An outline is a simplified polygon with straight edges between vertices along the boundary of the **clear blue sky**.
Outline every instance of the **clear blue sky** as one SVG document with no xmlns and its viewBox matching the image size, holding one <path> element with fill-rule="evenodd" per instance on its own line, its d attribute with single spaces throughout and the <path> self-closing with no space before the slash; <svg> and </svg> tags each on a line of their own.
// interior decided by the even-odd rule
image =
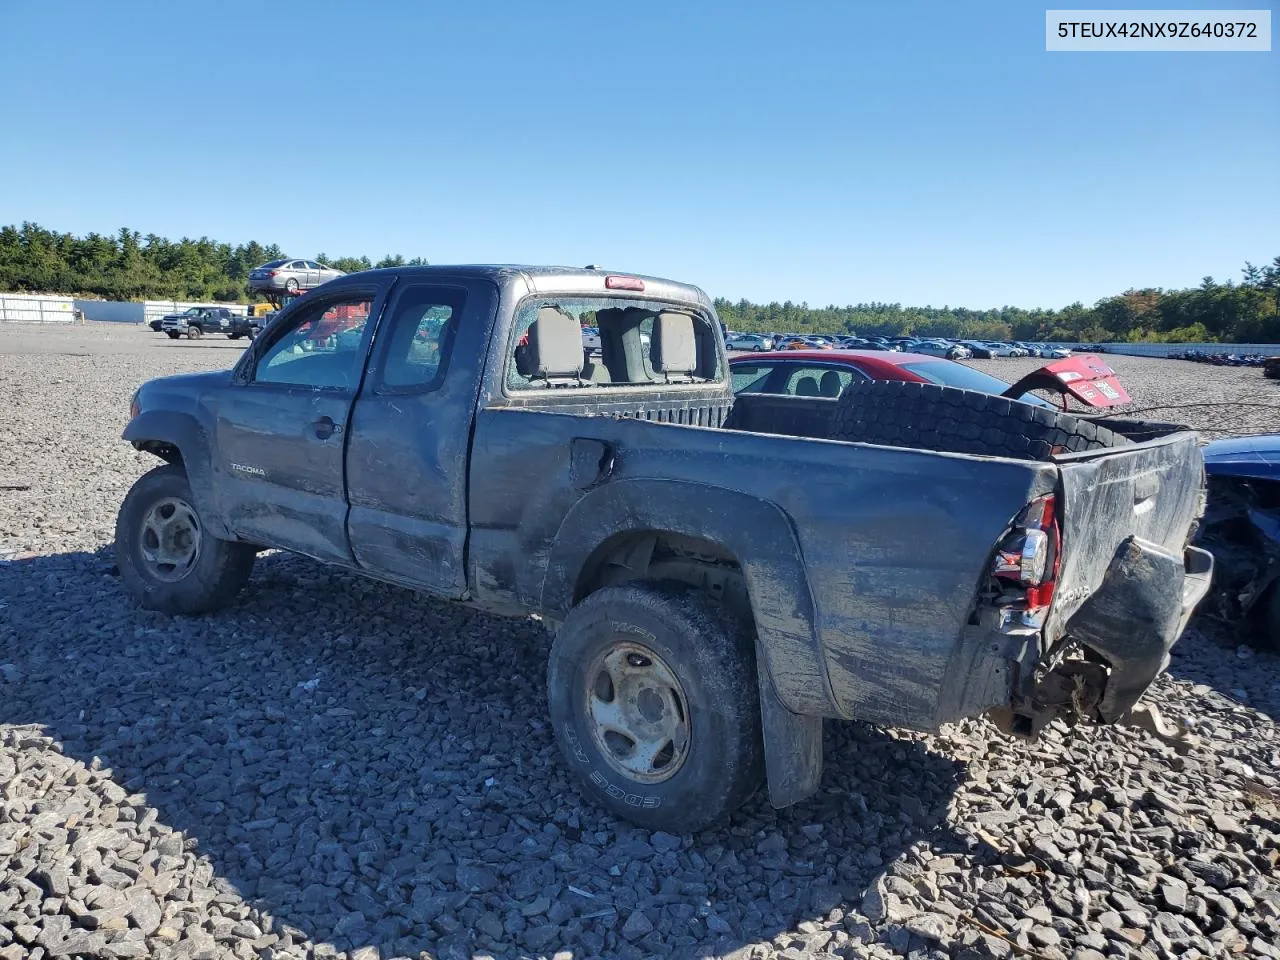
<svg viewBox="0 0 1280 960">
<path fill-rule="evenodd" d="M 435 262 L 590 263 L 687 279 L 717 295 L 826 304 L 879 300 L 912 304 L 1059 306 L 1146 285 L 1191 286 L 1206 274 L 1237 278 L 1244 260 L 1267 262 L 1280 251 L 1280 53 L 1045 53 L 1045 5 L 1025 2 L 733 3 L 654 0 L 624 8 L 608 3 L 394 2 L 46 2 L 0 1 L 4 50 L 0 129 L 0 224 L 32 220 L 56 230 L 113 232 L 122 225 L 162 235 L 279 243 L 291 256 L 417 254 Z"/>
</svg>

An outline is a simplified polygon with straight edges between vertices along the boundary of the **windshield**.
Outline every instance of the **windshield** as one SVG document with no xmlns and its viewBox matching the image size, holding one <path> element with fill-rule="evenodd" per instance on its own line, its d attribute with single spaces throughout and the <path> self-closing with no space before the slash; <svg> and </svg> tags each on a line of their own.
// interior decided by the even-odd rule
<svg viewBox="0 0 1280 960">
<path fill-rule="evenodd" d="M 1009 383 L 960 363 L 942 360 L 902 364 L 904 368 L 936 384 L 981 392 L 998 396 L 1010 387 Z M 1032 394 L 1028 394 L 1019 399 L 1024 402 L 1052 409 L 1057 409 L 1052 403 Z"/>
</svg>

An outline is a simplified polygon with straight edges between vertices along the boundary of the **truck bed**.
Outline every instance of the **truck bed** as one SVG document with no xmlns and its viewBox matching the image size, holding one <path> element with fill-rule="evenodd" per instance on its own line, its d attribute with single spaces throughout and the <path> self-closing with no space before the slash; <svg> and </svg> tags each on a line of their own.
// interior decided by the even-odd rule
<svg viewBox="0 0 1280 960">
<path fill-rule="evenodd" d="M 557 576 L 580 565 L 573 544 L 586 549 L 654 521 L 637 513 L 665 515 L 674 529 L 702 532 L 740 557 L 758 622 L 776 641 L 761 647 L 784 702 L 796 710 L 932 729 L 938 721 L 939 693 L 993 546 L 1021 507 L 1057 482 L 1052 465 L 967 457 L 678 424 L 679 412 L 664 410 L 651 421 L 633 416 L 591 416 L 505 409 L 479 412 L 472 458 L 469 563 L 481 603 L 502 599 L 560 616 L 573 601 L 573 592 L 554 589 Z M 572 440 L 596 440 L 611 449 L 614 466 L 608 481 L 584 492 L 568 482 Z M 514 475 L 521 479 L 518 496 L 510 486 Z"/>
<path fill-rule="evenodd" d="M 986 575 L 995 545 L 1027 502 L 1060 488 L 1069 469 L 1068 532 L 1099 524 L 1099 502 L 1106 498 L 1107 532 L 1089 534 L 1095 556 L 1072 558 L 1064 591 L 1071 609 L 1051 623 L 1058 632 L 1105 576 L 1112 554 L 1127 535 L 1150 536 L 1181 563 L 1180 546 L 1172 543 L 1190 524 L 1199 483 L 1195 434 L 1179 434 L 1078 457 L 1069 465 L 882 447 L 819 439 L 835 405 L 832 399 L 740 396 L 729 411 L 697 401 L 637 409 L 622 402 L 591 415 L 542 409 L 488 409 L 478 412 L 472 461 L 469 577 L 481 602 L 534 607 L 554 619 L 573 605 L 574 585 L 560 582 L 585 565 L 595 545 L 647 526 L 702 532 L 741 559 L 758 626 L 771 636 L 760 648 L 783 703 L 795 711 L 928 729 L 1008 700 L 1010 649 L 988 650 L 990 640 L 970 628 L 976 594 Z M 608 478 L 583 490 L 572 482 L 574 443 L 586 441 L 609 452 Z M 1129 517 L 1117 508 L 1139 483 L 1147 508 Z M 512 496 L 512 475 L 520 476 L 519 495 Z"/>
</svg>

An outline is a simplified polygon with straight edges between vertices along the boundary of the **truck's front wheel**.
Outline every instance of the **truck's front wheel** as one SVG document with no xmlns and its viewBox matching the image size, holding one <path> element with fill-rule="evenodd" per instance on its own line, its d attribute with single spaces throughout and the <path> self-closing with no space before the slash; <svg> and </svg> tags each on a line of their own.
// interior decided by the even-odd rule
<svg viewBox="0 0 1280 960">
<path fill-rule="evenodd" d="M 590 798 L 617 815 L 649 828 L 678 833 L 697 831 L 724 818 L 751 796 L 763 782 L 762 734 L 753 642 L 749 628 L 703 592 L 679 583 L 636 582 L 607 588 L 591 595 L 568 614 L 553 643 L 548 673 L 548 695 L 551 718 L 559 745 Z"/>
<path fill-rule="evenodd" d="M 180 466 L 168 465 L 155 468 L 139 479 L 127 494 L 117 517 L 115 549 L 117 564 L 124 585 L 143 607 L 168 613 L 194 615 L 212 611 L 228 604 L 249 578 L 257 551 L 250 545 L 218 539 L 204 529 L 185 473 Z"/>
</svg>

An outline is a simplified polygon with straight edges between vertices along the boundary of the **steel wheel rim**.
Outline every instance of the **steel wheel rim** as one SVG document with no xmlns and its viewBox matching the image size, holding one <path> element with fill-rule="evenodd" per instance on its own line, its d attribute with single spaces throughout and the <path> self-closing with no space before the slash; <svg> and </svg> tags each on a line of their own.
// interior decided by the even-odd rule
<svg viewBox="0 0 1280 960">
<path fill-rule="evenodd" d="M 692 737 L 689 711 L 682 687 L 671 668 L 653 650 L 630 639 L 618 638 L 593 660 L 586 674 L 585 704 L 586 722 L 604 759 L 615 771 L 636 782 L 660 783 L 675 775 L 687 760 Z"/>
<path fill-rule="evenodd" d="M 156 502 L 146 513 L 141 524 L 139 540 L 139 552 L 151 575 L 157 579 L 167 582 L 176 582 L 186 577 L 194 567 L 199 557 L 202 537 L 198 516 L 188 502 L 176 497 L 167 497 Z"/>
</svg>

